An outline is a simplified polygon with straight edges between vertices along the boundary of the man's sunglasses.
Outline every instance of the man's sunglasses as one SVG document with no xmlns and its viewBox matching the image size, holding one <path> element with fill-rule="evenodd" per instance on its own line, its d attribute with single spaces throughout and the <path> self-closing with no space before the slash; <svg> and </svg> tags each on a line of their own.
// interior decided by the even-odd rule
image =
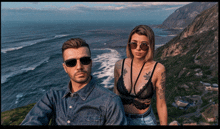
<svg viewBox="0 0 220 129">
<path fill-rule="evenodd" d="M 143 51 L 147 51 L 149 48 L 150 47 L 146 44 L 148 43 L 141 43 L 140 47 Z M 133 42 L 132 42 L 130 43 L 129 44 L 131 49 L 136 49 L 137 47 L 137 43 Z"/>
<path fill-rule="evenodd" d="M 64 62 L 67 67 L 72 67 L 76 66 L 77 62 L 77 59 L 71 59 L 64 61 Z M 82 64 L 85 65 L 89 65 L 91 62 L 91 57 L 83 57 L 79 59 Z"/>
</svg>

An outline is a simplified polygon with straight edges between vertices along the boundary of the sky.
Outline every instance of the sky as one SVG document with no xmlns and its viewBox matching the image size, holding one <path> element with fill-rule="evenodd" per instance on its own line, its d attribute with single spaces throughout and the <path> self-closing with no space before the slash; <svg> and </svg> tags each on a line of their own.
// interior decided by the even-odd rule
<svg viewBox="0 0 220 129">
<path fill-rule="evenodd" d="M 98 20 L 107 21 L 128 21 L 143 20 L 162 21 L 164 20 L 177 9 L 192 2 L 1 2 L 1 20 L 4 21 L 52 21 L 56 20 L 60 21 L 71 20 L 87 20 L 100 21 Z"/>
</svg>

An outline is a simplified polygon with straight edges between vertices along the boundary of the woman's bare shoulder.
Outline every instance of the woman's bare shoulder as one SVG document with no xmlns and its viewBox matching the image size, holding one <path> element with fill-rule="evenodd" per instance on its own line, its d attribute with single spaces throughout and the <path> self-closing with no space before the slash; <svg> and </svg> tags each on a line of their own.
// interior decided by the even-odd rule
<svg viewBox="0 0 220 129">
<path fill-rule="evenodd" d="M 115 69 L 117 69 L 117 70 L 122 68 L 122 65 L 123 59 L 119 60 L 115 63 Z"/>
<path fill-rule="evenodd" d="M 122 67 L 123 61 L 124 59 L 120 59 L 122 60 L 118 60 L 115 64 L 115 68 L 117 69 L 121 69 Z M 125 58 L 125 61 L 124 63 L 126 63 L 132 59 L 129 58 Z"/>
<path fill-rule="evenodd" d="M 165 67 L 162 63 L 158 62 L 156 67 L 155 70 L 156 73 L 164 73 L 165 71 Z M 156 60 L 155 63 L 156 65 Z"/>
</svg>

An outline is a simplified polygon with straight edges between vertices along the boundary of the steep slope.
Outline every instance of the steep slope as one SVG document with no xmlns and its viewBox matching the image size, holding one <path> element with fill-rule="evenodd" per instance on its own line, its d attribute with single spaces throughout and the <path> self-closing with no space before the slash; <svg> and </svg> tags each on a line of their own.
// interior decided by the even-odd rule
<svg viewBox="0 0 220 129">
<path fill-rule="evenodd" d="M 218 2 L 194 2 L 190 4 L 188 4 L 178 9 L 173 13 L 162 23 L 161 28 L 178 29 L 182 28 L 183 29 L 192 22 L 195 17 L 203 11 L 211 7 Z"/>
<path fill-rule="evenodd" d="M 161 59 L 165 59 L 166 57 L 180 55 L 185 55 L 189 52 L 193 52 L 192 53 L 193 60 L 196 65 L 200 65 L 209 66 L 213 76 L 215 76 L 217 72 L 216 72 L 218 68 L 218 4 L 217 4 L 212 7 L 211 8 L 204 11 L 195 18 L 192 23 L 187 26 L 179 35 L 172 39 L 172 40 L 162 47 L 158 49 L 156 53 L 162 55 L 158 55 L 156 56 L 160 56 Z"/>
<path fill-rule="evenodd" d="M 166 99 L 168 114 L 168 123 L 174 120 L 180 121 L 184 121 L 189 119 L 197 122 L 198 123 L 203 121 L 202 117 L 193 116 L 185 118 L 178 118 L 186 114 L 195 113 L 197 110 L 197 108 L 200 108 L 209 104 L 210 98 L 216 103 L 218 103 L 218 92 L 213 92 L 202 97 L 201 98 L 203 103 L 201 107 L 196 106 L 190 108 L 186 110 L 180 110 L 172 105 L 172 104 L 177 96 L 184 96 L 197 95 L 201 96 L 205 94 L 205 90 L 200 81 L 213 84 L 214 83 L 218 83 L 218 6 L 217 4 L 212 7 L 204 11 L 195 18 L 192 23 L 187 26 L 182 32 L 167 43 L 163 46 L 159 48 L 155 51 L 155 55 L 154 59 L 164 65 L 166 69 Z M 153 110 L 156 111 L 156 105 L 155 100 L 152 104 Z M 199 72 L 201 75 L 197 76 Z M 202 112 L 198 112 L 199 115 Z"/>
</svg>

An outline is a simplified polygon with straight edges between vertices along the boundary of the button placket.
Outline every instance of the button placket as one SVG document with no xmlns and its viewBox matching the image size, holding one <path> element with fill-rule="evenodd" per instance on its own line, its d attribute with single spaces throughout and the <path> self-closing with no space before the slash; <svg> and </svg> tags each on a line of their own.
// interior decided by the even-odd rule
<svg viewBox="0 0 220 129">
<path fill-rule="evenodd" d="M 67 123 L 70 124 L 72 119 L 73 119 L 74 115 L 74 110 L 76 102 L 78 98 L 78 94 L 77 93 L 73 93 L 69 95 L 71 96 L 70 97 L 68 102 L 67 111 L 68 109 L 67 113 L 68 111 L 67 119 Z"/>
</svg>

